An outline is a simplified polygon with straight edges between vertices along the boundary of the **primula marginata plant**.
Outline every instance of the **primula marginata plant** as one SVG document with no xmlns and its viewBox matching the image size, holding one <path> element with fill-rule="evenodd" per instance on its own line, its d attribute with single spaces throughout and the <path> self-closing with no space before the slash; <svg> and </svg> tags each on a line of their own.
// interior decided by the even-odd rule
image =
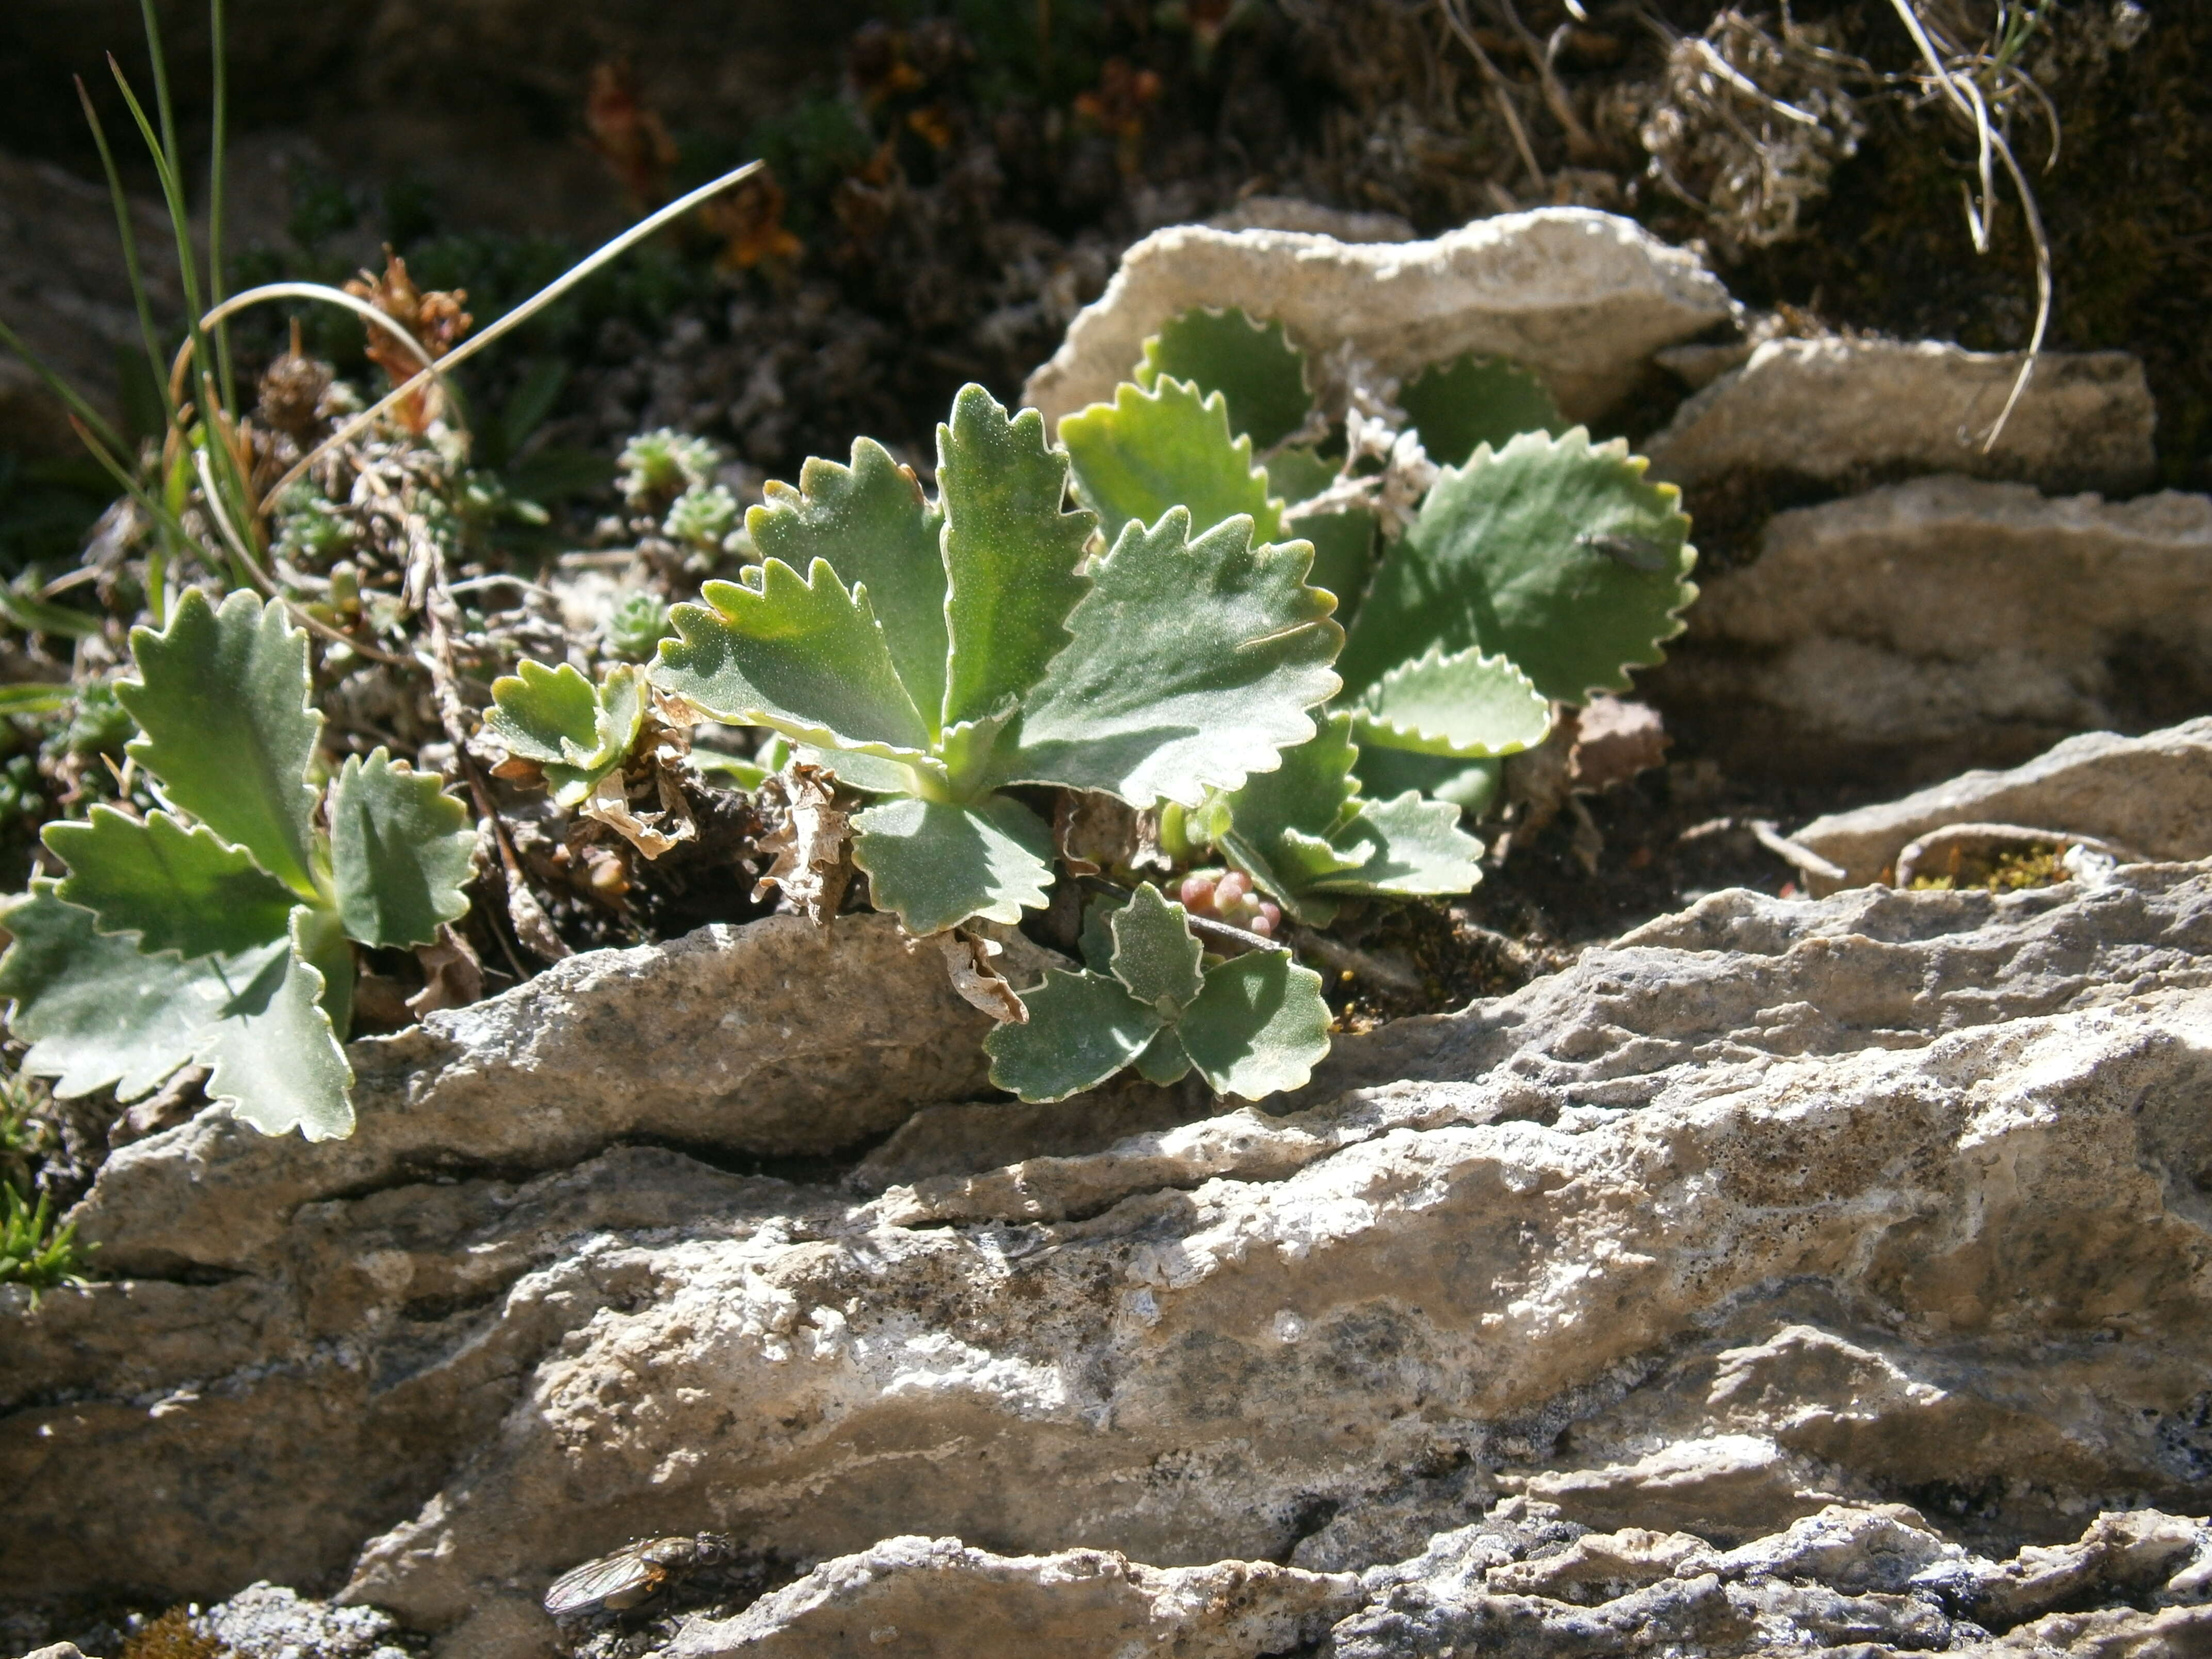
<svg viewBox="0 0 2212 1659">
<path fill-rule="evenodd" d="M 239 591 L 214 609 L 197 590 L 185 592 L 164 629 L 135 629 L 131 641 L 138 678 L 118 684 L 116 696 L 141 729 L 126 754 L 154 782 L 161 807 L 143 816 L 96 805 L 87 820 L 47 825 L 43 841 L 70 871 L 60 881 L 40 880 L 6 915 L 14 941 L 0 965 L 0 994 L 13 998 L 12 1033 L 30 1044 L 22 1070 L 52 1079 L 64 1097 L 112 1085 L 122 1100 L 147 1092 L 186 1062 L 212 1068 L 205 1090 L 262 1132 L 328 1139 L 351 1132 L 350 1071 L 341 1044 L 350 1022 L 355 943 L 376 948 L 426 945 L 464 912 L 475 838 L 460 803 L 383 750 L 348 758 L 324 787 L 316 783 L 321 716 L 310 707 L 307 638 L 289 626 L 281 605 Z"/>
<path fill-rule="evenodd" d="M 1213 513 L 1249 513 L 1261 531 L 1310 536 L 1319 550 L 1314 580 L 1335 592 L 1347 631 L 1335 708 L 1350 729 L 1316 741 L 1352 743 L 1352 775 L 1364 792 L 1395 797 L 1410 787 L 1480 812 L 1493 795 L 1498 759 L 1543 740 L 1553 706 L 1627 687 L 1629 669 L 1656 663 L 1697 590 L 1687 579 L 1695 558 L 1674 486 L 1645 483 L 1644 459 L 1565 425 L 1540 382 L 1511 363 L 1472 355 L 1428 367 L 1401 384 L 1336 362 L 1349 380 L 1340 451 L 1303 355 L 1278 325 L 1255 323 L 1237 310 L 1197 311 L 1170 321 L 1113 398 L 1061 421 L 1077 495 L 1108 521 L 1149 518 L 1171 501 L 1189 505 L 1198 531 Z M 1288 902 L 1297 879 L 1249 857 L 1255 838 L 1231 835 L 1218 810 L 1198 827 L 1264 886 Z M 1335 807 L 1334 761 L 1304 767 L 1312 791 L 1296 803 L 1301 836 Z M 1267 812 L 1283 811 L 1285 781 L 1262 788 Z"/>
<path fill-rule="evenodd" d="M 854 817 L 854 861 L 869 875 L 873 902 L 921 935 L 980 917 L 1005 923 L 1046 903 L 1054 877 L 1051 830 L 1009 787 L 1044 785 L 1104 793 L 1139 808 L 1170 801 L 1196 808 L 1216 788 L 1233 788 L 1315 732 L 1308 710 L 1337 690 L 1331 663 L 1341 642 L 1330 596 L 1306 584 L 1311 554 L 1306 544 L 1257 539 L 1249 517 L 1221 516 L 1195 536 L 1186 505 L 1115 525 L 1107 550 L 1085 561 L 1094 514 L 1066 510 L 1067 457 L 1049 446 L 1035 410 L 1011 416 L 980 387 L 969 386 L 939 431 L 939 499 L 871 440 L 855 443 L 850 466 L 811 459 L 796 489 L 774 484 L 747 524 L 762 562 L 672 613 L 680 638 L 662 645 L 653 681 L 716 720 L 774 727 L 848 785 L 878 798 Z"/>
</svg>

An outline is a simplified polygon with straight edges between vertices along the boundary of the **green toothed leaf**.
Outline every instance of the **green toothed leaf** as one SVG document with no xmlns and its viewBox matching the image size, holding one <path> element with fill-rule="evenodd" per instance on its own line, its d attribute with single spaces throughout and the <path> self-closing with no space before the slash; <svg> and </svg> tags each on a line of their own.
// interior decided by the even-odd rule
<svg viewBox="0 0 2212 1659">
<path fill-rule="evenodd" d="M 808 568 L 815 558 L 827 559 L 845 582 L 865 590 L 884 631 L 896 674 L 932 727 L 941 719 L 947 670 L 946 576 L 940 542 L 943 514 L 926 501 L 917 478 L 875 441 L 864 438 L 853 444 L 850 466 L 811 458 L 801 468 L 798 489 L 775 481 L 766 485 L 764 502 L 746 514 L 746 529 L 761 559 L 777 558 L 794 569 Z"/>
<path fill-rule="evenodd" d="M 1188 508 L 1194 531 L 1200 533 L 1240 513 L 1251 518 L 1256 541 L 1277 540 L 1283 503 L 1270 496 L 1268 473 L 1253 464 L 1251 439 L 1231 437 L 1226 405 L 1218 393 L 1206 398 L 1189 384 L 1164 377 L 1149 392 L 1126 381 L 1117 387 L 1113 404 L 1097 404 L 1062 419 L 1059 434 L 1070 455 L 1078 498 L 1097 514 L 1103 532 L 1111 542 L 1128 523 L 1154 525 L 1170 507 Z"/>
<path fill-rule="evenodd" d="M 1429 799 L 1416 791 L 1409 791 L 1393 799 L 1366 803 L 1339 836 L 1339 841 L 1358 840 L 1374 847 L 1371 855 L 1355 868 L 1326 876 L 1316 884 L 1319 890 L 1351 895 L 1396 896 L 1458 894 L 1468 891 L 1480 882 L 1483 843 L 1457 828 L 1461 808 L 1449 802 Z"/>
<path fill-rule="evenodd" d="M 1019 994 L 1030 1015 L 1025 1024 L 1000 1024 L 984 1040 L 993 1084 L 1032 1103 L 1059 1100 L 1103 1083 L 1146 1050 L 1162 1024 L 1158 1014 L 1133 1000 L 1116 979 L 1095 973 L 1051 969 L 1040 985 Z"/>
<path fill-rule="evenodd" d="M 1067 619 L 1089 585 L 1078 568 L 1094 521 L 1091 513 L 1061 511 L 1067 479 L 1067 458 L 1048 447 L 1042 416 L 1028 409 L 1012 417 L 981 386 L 969 385 L 957 395 L 950 423 L 939 426 L 939 480 L 945 520 L 940 540 L 949 581 L 946 612 L 951 652 L 940 726 L 995 716 L 1033 687 L 1068 641 Z"/>
<path fill-rule="evenodd" d="M 1094 571 L 1095 586 L 1069 618 L 1073 638 L 1026 702 L 1018 752 L 1006 763 L 1012 781 L 1105 791 L 1138 806 L 1166 799 L 1196 806 L 1209 787 L 1235 787 L 1250 773 L 1272 768 L 1278 750 L 1305 740 L 1315 728 L 1306 711 L 1335 693 L 1338 680 L 1329 665 L 1341 641 L 1329 596 L 1304 584 L 1310 553 L 1305 543 L 1251 547 L 1247 522 L 1235 518 L 1194 540 L 1187 540 L 1189 515 L 1177 507 L 1150 530 L 1132 523 Z"/>
<path fill-rule="evenodd" d="M 1184 906 L 1168 901 L 1149 883 L 1138 885 L 1129 901 L 1113 915 L 1109 926 L 1114 945 L 1110 958 L 1110 970 L 1137 1000 L 1154 1008 L 1164 1018 L 1171 1019 L 1200 993 L 1203 946 L 1189 933 Z"/>
<path fill-rule="evenodd" d="M 804 578 L 780 560 L 772 559 L 745 574 L 752 585 L 710 581 L 703 590 L 704 605 L 678 605 L 671 614 L 681 638 L 663 642 L 653 683 L 726 723 L 769 726 L 799 742 L 925 764 L 933 732 L 898 678 L 884 635 L 866 599 L 852 594 L 825 561 L 816 559 Z"/>
<path fill-rule="evenodd" d="M 301 931 L 310 923 L 306 906 L 295 912 L 289 947 L 275 952 L 248 978 L 233 981 L 232 992 L 200 1036 L 194 1057 L 212 1068 L 205 1090 L 210 1099 L 229 1104 L 236 1115 L 265 1134 L 277 1136 L 295 1128 L 309 1141 L 344 1138 L 351 1133 L 356 1121 L 349 1095 L 353 1076 L 323 1005 L 324 977 L 307 960 L 311 949 Z"/>
<path fill-rule="evenodd" d="M 345 934 L 372 947 L 410 947 L 434 943 L 439 924 L 460 919 L 469 907 L 463 888 L 471 873 L 477 834 L 461 802 L 444 792 L 441 779 L 393 763 L 380 746 L 367 760 L 349 756 L 331 787 L 328 802 L 334 884 Z"/>
<path fill-rule="evenodd" d="M 550 667 L 527 658 L 518 663 L 516 674 L 495 679 L 492 689 L 495 706 L 483 720 L 485 732 L 516 757 L 543 763 L 559 763 L 578 768 L 591 766 L 599 756 L 603 707 L 592 682 L 570 664 Z"/>
<path fill-rule="evenodd" d="M 1392 668 L 1362 692 L 1353 710 L 1361 747 L 1382 747 L 1465 758 L 1500 756 L 1521 751 L 1540 743 L 1551 727 L 1551 704 L 1512 662 L 1472 647 L 1448 655 L 1433 643 L 1424 654 Z"/>
<path fill-rule="evenodd" d="M 1303 1086 L 1329 1048 L 1329 1016 L 1319 975 L 1292 962 L 1287 951 L 1253 951 L 1208 969 L 1200 994 L 1184 1012 L 1175 1030 L 1194 1065 L 1214 1091 L 1254 1100 Z"/>
<path fill-rule="evenodd" d="M 100 934 L 94 913 L 58 899 L 52 881 L 40 880 L 5 915 L 13 940 L 0 964 L 0 995 L 11 1000 L 8 1026 L 13 1037 L 29 1045 L 21 1070 L 53 1079 L 53 1093 L 71 1099 L 113 1085 L 118 1101 L 144 1096 L 194 1056 L 195 1040 L 226 996 L 222 975 L 289 951 L 283 939 L 239 958 L 185 960 L 173 954 L 143 954 L 131 936 Z"/>
<path fill-rule="evenodd" d="M 1143 356 L 1132 378 L 1148 391 L 1163 377 L 1192 382 L 1208 393 L 1220 392 L 1226 400 L 1231 432 L 1248 436 L 1258 449 L 1268 448 L 1303 426 L 1314 399 L 1306 381 L 1304 354 L 1291 343 L 1279 322 L 1256 323 L 1237 308 L 1194 309 L 1172 319 L 1144 343 Z"/>
<path fill-rule="evenodd" d="M 853 860 L 870 878 L 872 899 L 879 908 L 893 910 L 910 933 L 933 933 L 977 915 L 1004 923 L 1017 922 L 1024 908 L 1042 908 L 1048 901 L 1051 876 L 1051 831 L 1033 812 L 1009 797 L 996 797 L 967 806 L 898 796 L 866 808 L 854 817 Z"/>
<path fill-rule="evenodd" d="M 1372 799 L 1389 800 L 1411 789 L 1459 808 L 1471 822 L 1484 817 L 1497 801 L 1502 785 L 1502 759 L 1465 760 L 1379 748 L 1360 750 L 1354 769 L 1362 793 Z"/>
<path fill-rule="evenodd" d="M 1349 629 L 1367 583 L 1378 523 L 1375 513 L 1354 507 L 1340 512 L 1316 514 L 1286 520 L 1291 533 L 1310 540 L 1316 550 L 1310 583 L 1337 596 L 1336 620 Z M 1270 491 L 1293 505 L 1321 494 L 1338 479 L 1338 468 L 1308 447 L 1290 447 L 1277 453 L 1266 464 Z"/>
<path fill-rule="evenodd" d="M 126 752 L 161 782 L 167 800 L 198 818 L 223 840 L 241 847 L 297 896 L 318 901 L 312 822 L 316 792 L 305 781 L 322 719 L 309 707 L 307 635 L 288 626 L 282 605 L 233 592 L 217 611 L 197 590 L 187 590 L 179 600 L 165 631 L 134 628 L 131 642 L 140 679 L 118 682 L 116 696 L 142 729 Z"/>
<path fill-rule="evenodd" d="M 1534 374 L 1504 358 L 1471 354 L 1428 368 L 1405 383 L 1397 399 L 1420 436 L 1425 453 L 1439 465 L 1462 466 L 1481 443 L 1500 449 L 1518 434 L 1540 431 L 1557 436 L 1566 426 L 1550 392 Z"/>
<path fill-rule="evenodd" d="M 1674 487 L 1644 483 L 1645 462 L 1617 441 L 1594 447 L 1579 427 L 1556 439 L 1528 433 L 1495 452 L 1480 447 L 1463 469 L 1447 469 L 1429 493 L 1412 527 L 1385 552 L 1338 665 L 1350 692 L 1363 691 L 1399 665 L 1437 645 L 1448 655 L 1474 647 L 1510 659 L 1548 699 L 1580 703 L 1595 691 L 1626 689 L 1629 669 L 1662 661 L 1661 643 L 1681 630 L 1678 614 L 1697 594 L 1687 576 L 1695 559 Z"/>
<path fill-rule="evenodd" d="M 1458 808 L 1410 794 L 1386 803 L 1358 800 L 1352 771 L 1362 753 L 1351 740 L 1352 719 L 1340 712 L 1328 718 L 1314 741 L 1286 752 L 1279 772 L 1255 775 L 1241 791 L 1219 798 L 1230 827 L 1219 839 L 1225 855 L 1294 915 L 1316 926 L 1334 920 L 1336 896 L 1464 893 L 1479 881 L 1481 843 L 1457 830 Z"/>
<path fill-rule="evenodd" d="M 258 866 L 244 849 L 228 845 L 204 826 L 189 828 L 168 812 L 155 811 L 143 823 L 106 805 L 94 805 L 86 821 L 48 824 L 41 835 L 45 843 L 70 870 L 55 891 L 58 900 L 94 911 L 101 933 L 136 933 L 143 952 L 175 951 L 186 958 L 245 951 L 283 937 L 295 896 Z"/>
</svg>

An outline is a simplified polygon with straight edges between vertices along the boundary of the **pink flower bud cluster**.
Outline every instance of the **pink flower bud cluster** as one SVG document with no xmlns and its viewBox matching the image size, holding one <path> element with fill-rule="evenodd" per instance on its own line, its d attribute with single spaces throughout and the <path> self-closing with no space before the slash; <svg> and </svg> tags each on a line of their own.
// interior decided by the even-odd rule
<svg viewBox="0 0 2212 1659">
<path fill-rule="evenodd" d="M 1283 915 L 1278 904 L 1256 892 L 1250 878 L 1240 871 L 1194 871 L 1182 879 L 1176 896 L 1192 915 L 1215 918 L 1267 939 L 1278 936 Z"/>
</svg>

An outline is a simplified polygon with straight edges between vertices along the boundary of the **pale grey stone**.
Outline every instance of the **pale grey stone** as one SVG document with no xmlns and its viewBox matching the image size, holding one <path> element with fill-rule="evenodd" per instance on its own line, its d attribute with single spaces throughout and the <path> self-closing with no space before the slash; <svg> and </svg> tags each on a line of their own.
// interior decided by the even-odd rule
<svg viewBox="0 0 2212 1659">
<path fill-rule="evenodd" d="M 1720 482 L 1775 477 L 1850 482 L 1902 471 L 1954 474 L 2028 482 L 2054 491 L 2126 492 L 2144 488 L 2155 474 L 2155 410 L 2141 362 L 2124 352 L 2044 353 L 1993 449 L 1984 443 L 2018 375 L 2021 355 L 1976 353 L 1942 343 L 1832 337 L 1769 340 L 1684 404 L 1670 423 L 1646 443 L 1655 474 L 1692 490 Z"/>
</svg>

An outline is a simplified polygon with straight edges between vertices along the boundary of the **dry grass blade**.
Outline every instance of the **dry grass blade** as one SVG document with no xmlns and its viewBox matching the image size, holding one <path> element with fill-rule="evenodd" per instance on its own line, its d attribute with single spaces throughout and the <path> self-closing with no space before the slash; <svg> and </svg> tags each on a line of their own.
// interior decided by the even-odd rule
<svg viewBox="0 0 2212 1659">
<path fill-rule="evenodd" d="M 1462 10 L 1459 0 L 1437 0 L 1438 8 L 1449 26 L 1474 58 L 1486 80 L 1493 101 L 1508 126 L 1534 187 L 1540 194 L 1548 191 L 1548 182 L 1515 107 L 1505 76 L 1484 49 Z"/>
<path fill-rule="evenodd" d="M 757 173 L 764 164 L 757 160 L 746 163 L 668 204 L 610 240 L 544 289 L 401 385 L 344 424 L 290 468 L 264 495 L 261 511 L 327 453 L 367 429 L 380 415 L 422 390 L 441 373 L 455 367 L 543 310 L 615 258 L 700 204 Z"/>
<path fill-rule="evenodd" d="M 1891 0 L 1929 69 L 1929 81 L 1975 131 L 1978 148 L 1978 166 L 1981 191 L 1978 207 L 1968 191 L 1967 214 L 1970 232 L 1978 252 L 1988 252 L 1994 191 L 1993 159 L 2002 164 L 2020 198 L 2034 255 L 2037 288 L 2036 317 L 2025 358 L 2002 409 L 1982 442 L 1984 453 L 1991 452 L 2030 382 L 2048 330 L 2053 302 L 2051 252 L 2037 199 L 2002 125 L 1992 118 L 1988 99 L 1971 75 L 1959 72 L 1959 65 L 1988 62 L 1996 76 L 2011 77 L 2034 92 L 2052 125 L 2054 161 L 2059 137 L 2055 110 L 2032 80 L 2004 61 L 1989 60 L 1987 54 L 1946 53 L 1939 48 L 1913 0 Z"/>
</svg>

